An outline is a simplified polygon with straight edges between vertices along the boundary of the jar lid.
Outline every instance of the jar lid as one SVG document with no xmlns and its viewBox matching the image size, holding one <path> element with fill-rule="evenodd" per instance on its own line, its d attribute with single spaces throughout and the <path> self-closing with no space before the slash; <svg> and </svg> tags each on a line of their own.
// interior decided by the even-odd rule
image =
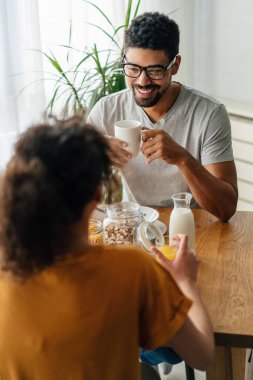
<svg viewBox="0 0 253 380">
<path fill-rule="evenodd" d="M 123 220 L 127 218 L 136 218 L 137 216 L 142 218 L 142 215 L 140 211 L 140 205 L 134 202 L 121 201 L 123 202 L 119 202 L 108 205 L 106 212 L 107 217 L 112 218 L 122 219 Z"/>
<path fill-rule="evenodd" d="M 137 231 L 137 240 L 139 245 L 145 250 L 149 253 L 153 255 L 152 248 L 156 246 L 155 242 L 159 243 L 160 246 L 164 245 L 164 237 L 160 229 L 152 223 L 144 221 L 138 226 Z"/>
</svg>

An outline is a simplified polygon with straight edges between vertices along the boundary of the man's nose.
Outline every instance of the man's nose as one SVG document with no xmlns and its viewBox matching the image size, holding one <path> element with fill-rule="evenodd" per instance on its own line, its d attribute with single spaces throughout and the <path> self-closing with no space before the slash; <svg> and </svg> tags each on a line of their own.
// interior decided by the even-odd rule
<svg viewBox="0 0 253 380">
<path fill-rule="evenodd" d="M 140 75 L 137 79 L 137 81 L 139 85 L 144 86 L 151 83 L 151 81 L 147 76 L 145 70 L 142 70 L 141 74 Z"/>
</svg>

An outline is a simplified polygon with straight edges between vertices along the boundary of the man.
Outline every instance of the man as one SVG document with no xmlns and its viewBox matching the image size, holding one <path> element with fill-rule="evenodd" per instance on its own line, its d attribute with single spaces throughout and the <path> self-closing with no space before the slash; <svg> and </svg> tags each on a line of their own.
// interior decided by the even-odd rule
<svg viewBox="0 0 253 380">
<path fill-rule="evenodd" d="M 178 236 L 175 242 L 178 247 L 177 257 L 172 264 L 154 247 L 159 263 L 150 255 L 136 247 L 90 246 L 88 238 L 88 220 L 99 200 L 102 180 L 109 176 L 111 163 L 108 154 L 108 146 L 102 135 L 79 119 L 75 118 L 61 122 L 56 122 L 52 125 L 38 125 L 27 130 L 17 142 L 14 154 L 5 172 L 0 204 L 1 224 L 0 283 L 0 379 L 7 380 L 68 380 L 131 380 L 139 380 L 139 350 L 141 346 L 151 350 L 160 346 L 170 346 L 193 367 L 205 370 L 213 358 L 214 341 L 210 322 L 196 285 L 197 262 L 194 251 L 188 249 L 186 236 Z"/>
<path fill-rule="evenodd" d="M 177 74 L 180 66 L 181 58 L 179 54 L 179 30 L 177 24 L 166 16 L 157 12 L 144 14 L 135 18 L 125 33 L 125 52 L 122 63 L 128 89 L 101 99 L 95 106 L 89 116 L 89 122 L 100 127 L 107 137 L 111 148 L 111 157 L 114 165 L 122 169 L 124 197 L 128 200 L 137 202 L 143 205 L 172 206 L 171 195 L 176 192 L 191 191 L 195 200 L 193 206 L 199 205 L 223 221 L 227 221 L 235 213 L 238 196 L 236 172 L 231 144 L 231 130 L 227 112 L 222 104 L 206 95 L 172 80 L 173 75 Z M 143 142 L 141 152 L 136 159 L 131 159 L 131 155 L 125 150 L 126 144 L 114 137 L 114 122 L 123 119 L 137 119 L 145 126 L 142 136 Z"/>
</svg>

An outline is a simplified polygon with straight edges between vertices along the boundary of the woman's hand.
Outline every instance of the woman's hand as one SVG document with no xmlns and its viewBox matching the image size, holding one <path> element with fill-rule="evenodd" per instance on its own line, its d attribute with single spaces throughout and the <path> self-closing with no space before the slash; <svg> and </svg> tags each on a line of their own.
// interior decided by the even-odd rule
<svg viewBox="0 0 253 380">
<path fill-rule="evenodd" d="M 196 283 L 198 263 L 195 251 L 188 247 L 188 235 L 177 234 L 173 239 L 177 248 L 177 252 L 176 257 L 173 261 L 167 259 L 155 246 L 152 250 L 155 253 L 157 261 L 170 273 L 178 284 L 189 283 L 194 284 Z"/>
</svg>

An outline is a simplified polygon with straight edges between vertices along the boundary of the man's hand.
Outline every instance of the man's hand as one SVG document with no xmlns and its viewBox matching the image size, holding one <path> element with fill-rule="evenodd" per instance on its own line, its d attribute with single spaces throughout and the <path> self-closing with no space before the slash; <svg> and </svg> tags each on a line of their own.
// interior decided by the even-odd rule
<svg viewBox="0 0 253 380">
<path fill-rule="evenodd" d="M 143 129 L 142 134 L 142 138 L 143 142 L 141 150 L 143 154 L 147 159 L 147 163 L 151 163 L 153 160 L 160 159 L 164 161 L 169 164 L 178 164 L 189 154 L 184 148 L 179 145 L 170 137 L 168 133 L 161 129 L 157 130 L 149 130 Z"/>
<path fill-rule="evenodd" d="M 160 159 L 169 164 L 177 165 L 180 172 L 199 206 L 214 215 L 222 221 L 225 222 L 233 215 L 236 210 L 238 195 L 236 170 L 234 161 L 227 161 L 208 164 L 204 166 L 184 148 L 176 143 L 164 130 L 149 130 L 142 127 L 142 137 L 143 143 L 142 148 L 142 152 L 146 158 L 148 164 L 157 159 Z"/>
<path fill-rule="evenodd" d="M 126 148 L 128 144 L 127 143 L 112 136 L 107 135 L 103 136 L 105 137 L 108 143 L 110 148 L 109 152 L 109 156 L 112 162 L 112 165 L 120 169 L 124 167 L 132 157 L 131 153 L 128 152 L 124 149 Z"/>
</svg>

